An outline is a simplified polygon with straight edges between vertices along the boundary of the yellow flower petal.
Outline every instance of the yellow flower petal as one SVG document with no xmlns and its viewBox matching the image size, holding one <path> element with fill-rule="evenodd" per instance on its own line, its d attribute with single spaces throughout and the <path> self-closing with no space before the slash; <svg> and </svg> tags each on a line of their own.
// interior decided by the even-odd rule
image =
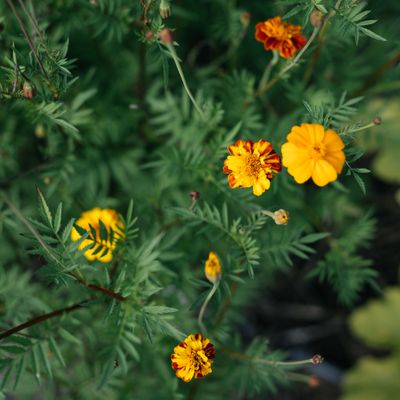
<svg viewBox="0 0 400 400">
<path fill-rule="evenodd" d="M 262 170 L 259 175 L 258 180 L 254 183 L 253 188 L 253 194 L 257 196 L 259 196 L 263 194 L 264 192 L 270 188 L 270 182 L 267 178 L 264 172 Z"/>
<path fill-rule="evenodd" d="M 312 175 L 312 178 L 315 184 L 321 187 L 326 185 L 331 182 L 335 181 L 337 178 L 337 173 L 332 165 L 327 161 L 322 159 L 317 161 L 316 161 Z"/>
</svg>

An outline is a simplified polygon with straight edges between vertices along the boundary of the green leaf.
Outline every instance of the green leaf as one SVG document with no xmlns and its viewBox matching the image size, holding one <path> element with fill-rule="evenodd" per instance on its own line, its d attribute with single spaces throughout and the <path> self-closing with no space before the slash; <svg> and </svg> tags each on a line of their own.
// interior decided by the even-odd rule
<svg viewBox="0 0 400 400">
<path fill-rule="evenodd" d="M 62 203 L 59 203 L 58 207 L 57 208 L 53 223 L 53 228 L 56 234 L 59 230 L 61 225 L 62 211 Z"/>
<path fill-rule="evenodd" d="M 385 294 L 383 299 L 370 301 L 367 305 L 359 309 L 353 313 L 350 319 L 350 325 L 353 332 L 371 346 L 383 349 L 395 349 L 400 352 L 400 320 L 396 316 L 400 315 L 400 288 L 390 288 L 385 290 Z"/>
<path fill-rule="evenodd" d="M 40 209 L 43 216 L 49 227 L 53 228 L 53 222 L 52 215 L 45 199 L 39 188 L 37 188 L 37 193 L 38 193 Z"/>
</svg>

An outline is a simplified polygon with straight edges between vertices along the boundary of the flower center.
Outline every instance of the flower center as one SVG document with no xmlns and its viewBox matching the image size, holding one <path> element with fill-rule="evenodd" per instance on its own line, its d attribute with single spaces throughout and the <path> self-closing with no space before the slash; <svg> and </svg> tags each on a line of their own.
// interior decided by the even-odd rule
<svg viewBox="0 0 400 400">
<path fill-rule="evenodd" d="M 318 160 L 325 156 L 326 152 L 325 147 L 323 143 L 319 143 L 314 145 L 311 151 L 311 158 L 315 160 Z"/>
<path fill-rule="evenodd" d="M 258 177 L 260 169 L 262 168 L 261 163 L 258 156 L 253 154 L 247 157 L 246 164 L 246 174 L 249 175 L 253 176 Z"/>
<path fill-rule="evenodd" d="M 204 351 L 201 350 L 194 353 L 194 368 L 196 371 L 202 368 L 208 361 L 208 357 L 206 356 Z"/>
</svg>

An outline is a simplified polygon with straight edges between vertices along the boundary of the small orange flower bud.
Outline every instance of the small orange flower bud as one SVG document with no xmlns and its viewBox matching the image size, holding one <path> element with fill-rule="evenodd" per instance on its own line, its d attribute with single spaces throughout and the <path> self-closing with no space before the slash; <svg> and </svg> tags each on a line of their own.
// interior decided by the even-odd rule
<svg viewBox="0 0 400 400">
<path fill-rule="evenodd" d="M 315 10 L 311 13 L 310 18 L 310 22 L 313 27 L 321 27 L 322 24 L 324 20 L 324 15 L 321 11 L 317 10 Z"/>
<path fill-rule="evenodd" d="M 373 123 L 376 125 L 380 125 L 382 123 L 382 119 L 378 116 L 373 119 Z"/>
<path fill-rule="evenodd" d="M 167 28 L 165 28 L 160 31 L 159 37 L 162 43 L 166 45 L 171 45 L 173 42 L 172 34 L 170 30 Z"/>
<path fill-rule="evenodd" d="M 32 85 L 29 82 L 25 81 L 23 85 L 22 91 L 23 97 L 30 100 L 34 97 L 34 93 Z"/>
<path fill-rule="evenodd" d="M 159 8 L 159 12 L 162 19 L 168 18 L 171 14 L 171 8 L 168 0 L 161 0 Z"/>
<path fill-rule="evenodd" d="M 274 222 L 278 225 L 287 225 L 289 221 L 289 212 L 283 209 L 280 209 L 274 212 L 274 218 L 273 216 Z"/>
<path fill-rule="evenodd" d="M 215 253 L 211 251 L 205 264 L 205 273 L 206 277 L 211 283 L 215 283 L 216 282 L 220 279 L 221 275 L 221 270 L 222 270 L 220 262 L 216 254 L 217 253 Z"/>
<path fill-rule="evenodd" d="M 145 34 L 146 39 L 150 41 L 154 40 L 155 35 L 154 34 L 152 31 L 147 31 Z"/>
</svg>

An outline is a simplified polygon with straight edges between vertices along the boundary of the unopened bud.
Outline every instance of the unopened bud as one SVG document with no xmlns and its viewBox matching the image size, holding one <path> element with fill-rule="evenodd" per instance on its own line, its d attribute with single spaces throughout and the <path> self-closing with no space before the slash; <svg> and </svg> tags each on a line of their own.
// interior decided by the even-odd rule
<svg viewBox="0 0 400 400">
<path fill-rule="evenodd" d="M 313 365 L 321 364 L 323 361 L 323 357 L 321 355 L 317 354 L 313 356 L 311 360 Z"/>
<path fill-rule="evenodd" d="M 45 176 L 43 180 L 45 184 L 45 185 L 49 185 L 50 184 L 52 180 L 51 177 L 47 176 Z"/>
<path fill-rule="evenodd" d="M 246 27 L 247 27 L 250 21 L 251 16 L 250 12 L 246 11 L 243 11 L 240 16 L 240 20 L 243 26 Z"/>
<path fill-rule="evenodd" d="M 382 123 L 382 119 L 381 118 L 377 116 L 378 117 L 376 117 L 373 119 L 373 123 L 376 125 L 380 125 Z"/>
<path fill-rule="evenodd" d="M 287 225 L 289 221 L 289 212 L 283 209 L 279 209 L 273 213 L 273 217 L 274 221 L 277 225 Z"/>
<path fill-rule="evenodd" d="M 152 31 L 147 31 L 145 34 L 146 39 L 150 41 L 154 40 L 155 35 L 154 34 Z"/>
<path fill-rule="evenodd" d="M 39 139 L 41 139 L 45 137 L 46 135 L 46 131 L 43 126 L 44 125 L 38 124 L 35 129 L 35 136 Z"/>
<path fill-rule="evenodd" d="M 317 10 L 313 10 L 310 16 L 310 22 L 313 27 L 321 27 L 322 24 L 324 20 L 324 15 L 321 11 Z"/>
<path fill-rule="evenodd" d="M 191 193 L 190 191 L 190 196 L 192 201 L 197 201 L 200 197 L 200 193 L 196 191 L 192 191 Z"/>
<path fill-rule="evenodd" d="M 30 100 L 34 97 L 34 93 L 32 85 L 29 82 L 25 81 L 23 85 L 22 91 L 23 97 Z"/>
<path fill-rule="evenodd" d="M 170 4 L 168 0 L 161 0 L 159 8 L 159 12 L 162 19 L 168 18 L 171 14 L 171 9 Z"/>
<path fill-rule="evenodd" d="M 172 34 L 170 30 L 167 28 L 165 28 L 160 31 L 159 37 L 162 43 L 166 45 L 171 45 L 173 42 Z"/>
<path fill-rule="evenodd" d="M 222 268 L 219 259 L 216 254 L 215 252 L 211 251 L 205 264 L 205 275 L 208 280 L 212 283 L 213 283 L 217 282 L 220 278 L 222 273 Z"/>
</svg>

